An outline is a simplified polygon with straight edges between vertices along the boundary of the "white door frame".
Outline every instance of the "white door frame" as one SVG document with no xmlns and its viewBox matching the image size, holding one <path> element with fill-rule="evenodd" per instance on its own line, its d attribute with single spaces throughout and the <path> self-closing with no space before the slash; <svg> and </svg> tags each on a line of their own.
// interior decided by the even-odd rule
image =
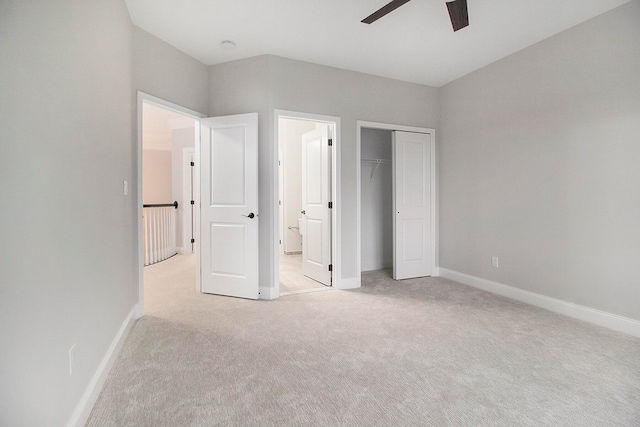
<svg viewBox="0 0 640 427">
<path fill-rule="evenodd" d="M 194 229 L 192 210 L 198 205 L 198 195 L 195 194 L 195 181 L 197 177 L 195 175 L 194 166 L 188 165 L 184 163 L 184 159 L 188 159 L 192 153 L 195 164 L 195 146 L 193 147 L 187 147 L 183 148 L 182 181 L 182 201 L 183 211 L 182 221 L 180 225 L 182 229 L 182 254 L 191 254 L 191 233 Z M 196 205 L 191 205 L 191 200 L 195 201 Z M 193 189 L 193 195 L 191 193 Z"/>
<path fill-rule="evenodd" d="M 137 93 L 137 148 L 136 171 L 137 211 L 137 233 L 138 255 L 138 300 L 135 312 L 136 318 L 141 318 L 144 314 L 144 252 L 142 214 L 142 182 L 143 178 L 142 173 L 143 137 L 142 131 L 143 111 L 143 104 L 147 103 L 176 112 L 196 120 L 196 160 L 198 157 L 199 151 L 198 151 L 200 131 L 199 119 L 207 116 L 195 111 L 170 102 L 146 93 L 139 91 Z"/>
<path fill-rule="evenodd" d="M 341 221 L 340 166 L 340 157 L 339 153 L 341 148 L 340 142 L 341 130 L 339 117 L 275 109 L 273 126 L 274 130 L 273 147 L 272 180 L 272 210 L 271 233 L 273 241 L 271 255 L 273 294 L 264 297 L 270 299 L 278 298 L 280 294 L 279 285 L 279 259 L 280 249 L 279 244 L 281 224 L 279 218 L 279 169 L 278 165 L 279 141 L 279 119 L 283 118 L 314 121 L 333 125 L 333 143 L 331 153 L 331 187 L 333 207 L 331 212 L 332 232 L 331 238 L 332 256 L 332 286 L 336 289 L 342 289 L 341 270 L 341 255 L 338 237 L 341 233 Z"/>
<path fill-rule="evenodd" d="M 361 160 L 361 134 L 363 128 L 377 129 L 393 131 L 401 131 L 430 134 L 432 142 L 431 145 L 431 250 L 431 258 L 432 276 L 439 276 L 439 271 L 437 267 L 438 259 L 437 249 L 438 247 L 438 220 L 437 215 L 438 209 L 436 148 L 435 129 L 427 128 L 381 123 L 357 120 L 356 148 L 356 155 L 357 163 L 356 167 L 357 197 L 356 201 L 357 209 L 357 217 L 356 221 L 357 233 L 357 283 L 361 287 Z"/>
</svg>

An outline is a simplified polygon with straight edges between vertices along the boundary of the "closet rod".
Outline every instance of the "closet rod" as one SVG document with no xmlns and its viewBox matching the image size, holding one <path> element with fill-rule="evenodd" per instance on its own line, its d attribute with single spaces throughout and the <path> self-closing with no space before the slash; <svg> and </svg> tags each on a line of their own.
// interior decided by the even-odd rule
<svg viewBox="0 0 640 427">
<path fill-rule="evenodd" d="M 370 182 L 371 182 L 376 171 L 380 165 L 380 164 L 384 164 L 389 163 L 389 159 L 377 159 L 363 158 L 362 157 L 361 162 L 371 164 L 375 164 L 375 166 L 370 176 Z"/>
</svg>

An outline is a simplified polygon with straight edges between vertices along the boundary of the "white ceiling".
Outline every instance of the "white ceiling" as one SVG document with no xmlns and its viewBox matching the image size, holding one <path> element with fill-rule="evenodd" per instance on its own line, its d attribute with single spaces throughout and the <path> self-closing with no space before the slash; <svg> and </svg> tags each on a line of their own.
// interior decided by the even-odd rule
<svg viewBox="0 0 640 427">
<path fill-rule="evenodd" d="M 133 23 L 204 63 L 210 65 L 265 54 L 271 54 L 314 63 L 434 86 L 440 86 L 528 46 L 625 3 L 631 0 L 468 0 L 470 26 L 453 33 L 444 0 L 413 0 L 371 25 L 361 24 L 361 20 L 391 0 L 126 0 Z M 237 46 L 232 51 L 221 48 L 222 40 L 232 40 Z"/>
</svg>

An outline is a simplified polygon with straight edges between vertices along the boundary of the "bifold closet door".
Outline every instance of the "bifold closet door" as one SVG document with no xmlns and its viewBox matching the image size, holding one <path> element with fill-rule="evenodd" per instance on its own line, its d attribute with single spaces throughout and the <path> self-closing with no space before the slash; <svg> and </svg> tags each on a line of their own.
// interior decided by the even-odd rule
<svg viewBox="0 0 640 427">
<path fill-rule="evenodd" d="M 418 277 L 428 276 L 432 275 L 431 258 L 431 190 L 431 134 L 394 131 L 393 135 L 394 171 L 393 169 L 394 187 L 394 223 L 393 227 L 394 257 L 393 277 L 397 280 Z"/>
</svg>

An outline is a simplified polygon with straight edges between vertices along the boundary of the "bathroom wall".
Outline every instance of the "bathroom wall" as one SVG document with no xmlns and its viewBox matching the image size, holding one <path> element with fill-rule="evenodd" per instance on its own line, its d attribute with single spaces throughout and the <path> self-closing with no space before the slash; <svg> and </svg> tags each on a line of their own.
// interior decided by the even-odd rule
<svg viewBox="0 0 640 427">
<path fill-rule="evenodd" d="M 279 144 L 282 155 L 281 159 L 282 177 L 283 181 L 281 199 L 283 206 L 282 212 L 283 218 L 283 250 L 287 253 L 302 252 L 302 239 L 297 228 L 288 230 L 289 226 L 298 228 L 298 220 L 301 216 L 302 204 L 302 146 L 301 141 L 302 135 L 315 129 L 317 124 L 310 121 L 287 119 L 279 119 Z"/>
</svg>

